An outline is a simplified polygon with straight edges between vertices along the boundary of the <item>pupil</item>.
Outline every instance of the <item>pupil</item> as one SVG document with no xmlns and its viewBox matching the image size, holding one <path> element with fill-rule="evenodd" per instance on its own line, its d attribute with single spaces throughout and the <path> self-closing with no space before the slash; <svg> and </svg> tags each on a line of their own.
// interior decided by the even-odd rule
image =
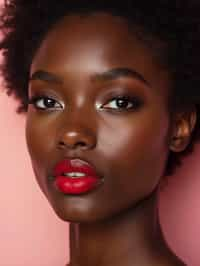
<svg viewBox="0 0 200 266">
<path fill-rule="evenodd" d="M 125 99 L 117 99 L 117 103 L 118 107 L 122 108 L 127 107 L 127 100 Z"/>
<path fill-rule="evenodd" d="M 53 107 L 54 105 L 54 101 L 52 99 L 46 98 L 44 101 L 45 106 L 49 107 Z"/>
</svg>

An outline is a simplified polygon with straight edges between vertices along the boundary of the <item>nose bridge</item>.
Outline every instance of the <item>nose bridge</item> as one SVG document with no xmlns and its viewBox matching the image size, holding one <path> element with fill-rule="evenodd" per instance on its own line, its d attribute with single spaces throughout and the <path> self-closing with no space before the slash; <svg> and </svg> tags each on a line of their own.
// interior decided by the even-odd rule
<svg viewBox="0 0 200 266">
<path fill-rule="evenodd" d="M 95 110 L 92 110 L 91 106 L 90 106 L 84 103 L 80 104 L 74 104 L 67 109 L 66 107 L 66 111 L 63 114 L 61 122 L 61 128 L 62 128 L 60 137 L 59 141 L 59 145 L 62 147 L 67 147 L 71 149 L 78 148 L 86 149 L 90 149 L 96 146 L 97 141 L 96 130 L 96 125 Z"/>
</svg>

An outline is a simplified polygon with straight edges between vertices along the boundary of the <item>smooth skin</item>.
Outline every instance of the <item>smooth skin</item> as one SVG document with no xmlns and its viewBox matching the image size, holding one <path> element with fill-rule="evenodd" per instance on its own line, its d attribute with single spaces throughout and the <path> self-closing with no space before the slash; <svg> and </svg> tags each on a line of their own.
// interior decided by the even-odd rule
<svg viewBox="0 0 200 266">
<path fill-rule="evenodd" d="M 156 215 L 157 207 L 157 192 L 159 184 L 164 177 L 166 163 L 170 151 L 179 152 L 185 149 L 189 142 L 191 133 L 195 125 L 196 115 L 195 109 L 170 116 L 168 107 L 171 86 L 170 73 L 162 67 L 155 53 L 132 32 L 124 19 L 107 14 L 98 13 L 87 16 L 71 15 L 63 18 L 54 25 L 45 36 L 35 55 L 31 66 L 29 88 L 29 96 L 30 102 L 27 115 L 26 132 L 27 144 L 37 182 L 58 216 L 65 221 L 70 221 L 70 266 L 154 266 L 161 265 L 166 266 L 183 265 L 171 252 L 162 238 Z M 55 165 L 65 158 L 79 158 L 88 162 L 93 165 L 103 181 L 97 189 L 85 195 L 64 195 L 53 188 L 51 178 Z M 40 97 L 32 103 L 31 98 Z"/>
</svg>

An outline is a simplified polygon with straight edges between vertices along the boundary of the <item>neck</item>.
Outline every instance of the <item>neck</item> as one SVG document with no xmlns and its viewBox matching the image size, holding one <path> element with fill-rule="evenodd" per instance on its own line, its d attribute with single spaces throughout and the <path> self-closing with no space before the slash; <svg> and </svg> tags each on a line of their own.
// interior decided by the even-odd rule
<svg viewBox="0 0 200 266">
<path fill-rule="evenodd" d="M 158 221 L 157 220 L 157 215 L 156 194 L 153 194 L 151 197 L 145 200 L 137 206 L 108 220 L 96 223 L 82 224 L 70 223 L 70 266 L 121 266 L 138 265 L 146 266 L 155 265 L 174 266 L 183 265 L 170 251 L 163 240 Z"/>
</svg>

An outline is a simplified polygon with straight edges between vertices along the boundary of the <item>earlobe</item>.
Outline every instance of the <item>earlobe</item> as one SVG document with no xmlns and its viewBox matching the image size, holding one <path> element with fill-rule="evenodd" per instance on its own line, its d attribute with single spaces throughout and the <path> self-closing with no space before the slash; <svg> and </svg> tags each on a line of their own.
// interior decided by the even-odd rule
<svg viewBox="0 0 200 266">
<path fill-rule="evenodd" d="M 184 151 L 189 144 L 191 139 L 191 136 L 196 124 L 197 118 L 197 114 L 196 107 L 194 106 L 188 111 L 182 112 L 177 114 L 174 120 L 174 123 L 172 135 L 169 149 L 174 152 L 180 152 Z"/>
</svg>

